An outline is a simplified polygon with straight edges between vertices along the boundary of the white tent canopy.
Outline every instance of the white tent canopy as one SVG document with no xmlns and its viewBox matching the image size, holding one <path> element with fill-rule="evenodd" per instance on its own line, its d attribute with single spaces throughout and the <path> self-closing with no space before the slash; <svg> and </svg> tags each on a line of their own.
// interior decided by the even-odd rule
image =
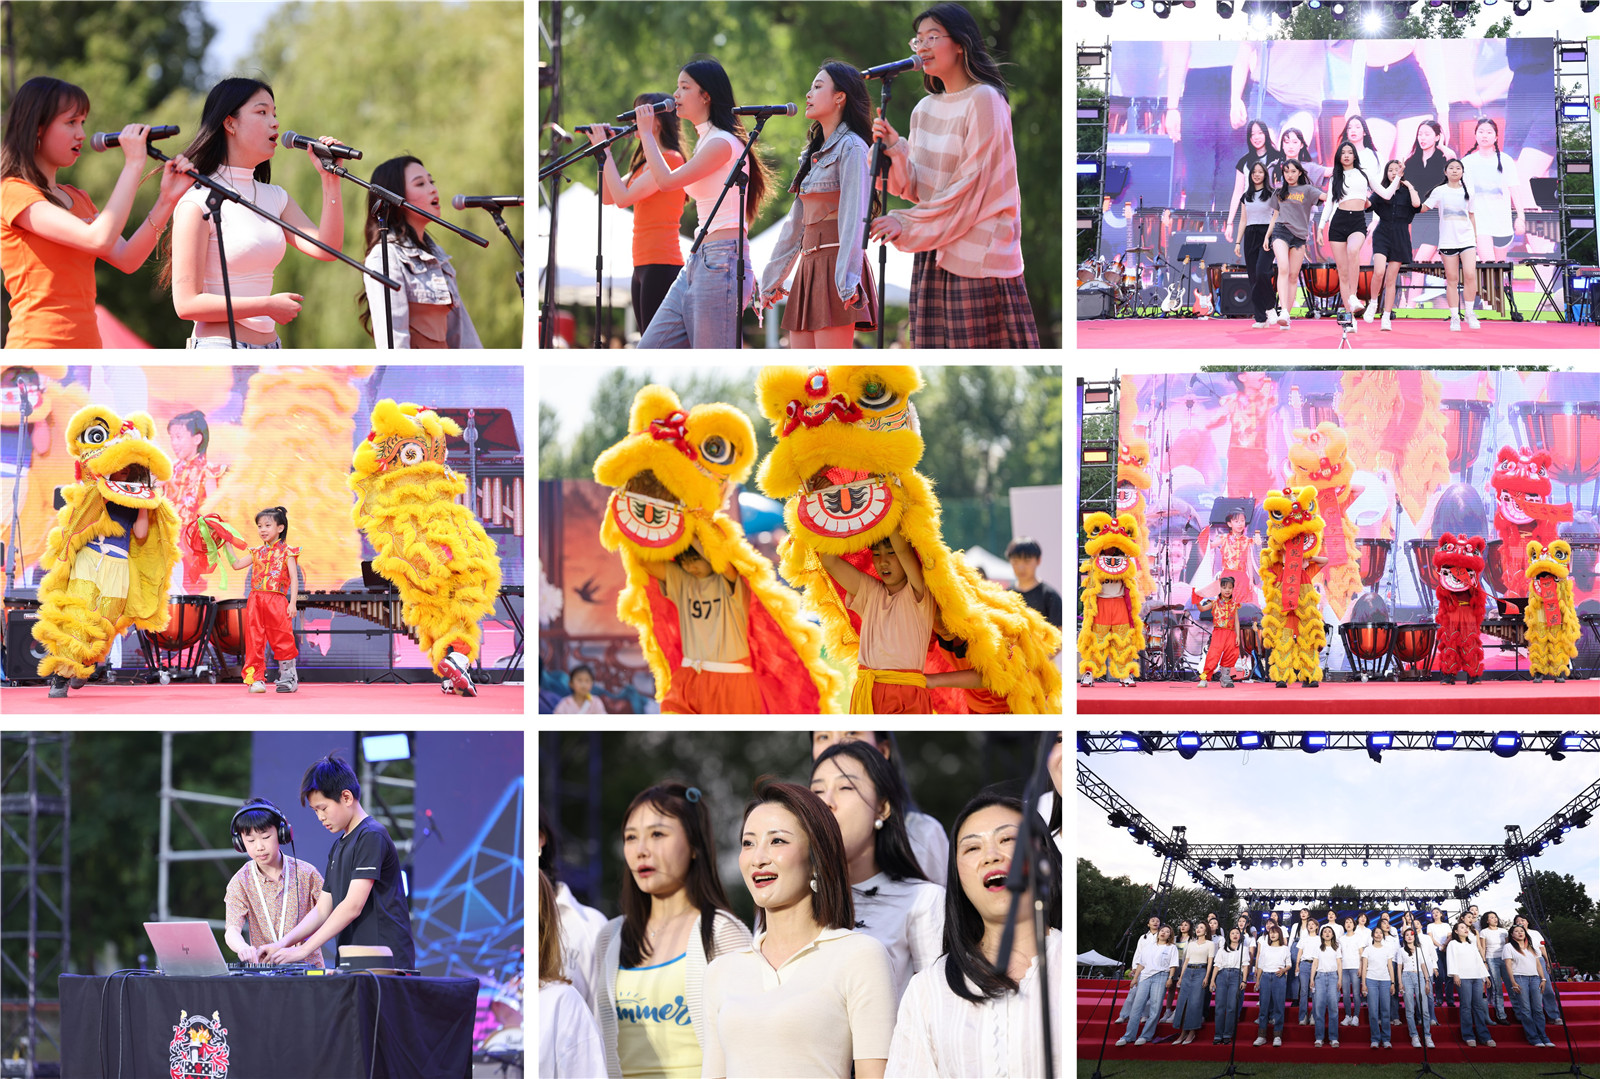
<svg viewBox="0 0 1600 1079">
<path fill-rule="evenodd" d="M 1106 957 L 1094 950 L 1090 950 L 1077 956 L 1077 964 L 1081 966 L 1120 966 L 1121 964 L 1117 961 Z"/>
<path fill-rule="evenodd" d="M 588 304 L 594 302 L 597 213 L 602 227 L 603 287 L 602 301 L 620 309 L 631 304 L 632 260 L 632 210 L 602 204 L 596 192 L 581 184 L 571 183 L 560 193 L 556 262 L 556 301 L 558 305 Z M 888 246 L 886 303 L 898 306 L 908 306 L 914 255 Z M 748 240 L 751 262 L 758 280 L 777 246 L 782 226 L 782 220 Z M 531 254 L 540 264 L 539 293 L 543 288 L 543 260 L 548 256 L 549 206 L 540 205 L 537 224 L 538 245 Z M 873 274 L 878 272 L 878 245 L 874 244 L 867 251 Z M 694 238 L 679 235 L 680 249 L 686 260 Z M 590 168 L 586 162 L 573 167 Z"/>
</svg>

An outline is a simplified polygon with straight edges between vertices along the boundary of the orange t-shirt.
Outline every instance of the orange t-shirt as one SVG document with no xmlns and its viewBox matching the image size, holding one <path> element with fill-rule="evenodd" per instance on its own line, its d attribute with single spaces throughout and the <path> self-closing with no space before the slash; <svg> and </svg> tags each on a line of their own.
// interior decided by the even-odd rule
<svg viewBox="0 0 1600 1079">
<path fill-rule="evenodd" d="M 11 297 L 11 318 L 5 348 L 102 348 L 96 317 L 95 255 L 47 239 L 13 224 L 17 216 L 32 204 L 49 200 L 38 188 L 20 177 L 6 177 L 0 185 L 0 264 L 3 268 L 5 286 Z M 60 185 L 73 199 L 72 215 L 91 223 L 98 213 L 90 197 L 75 187 Z"/>
<path fill-rule="evenodd" d="M 659 191 L 633 205 L 634 227 L 632 245 L 632 258 L 634 266 L 651 265 L 684 265 L 679 238 L 678 228 L 687 197 L 684 188 L 672 191 Z M 676 151 L 662 150 L 663 157 L 672 169 L 680 168 L 686 160 Z"/>
</svg>

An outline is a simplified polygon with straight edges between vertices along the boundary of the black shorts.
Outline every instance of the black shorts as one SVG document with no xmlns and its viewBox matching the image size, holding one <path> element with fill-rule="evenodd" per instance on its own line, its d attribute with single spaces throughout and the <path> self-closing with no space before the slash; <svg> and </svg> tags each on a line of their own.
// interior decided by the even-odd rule
<svg viewBox="0 0 1600 1079">
<path fill-rule="evenodd" d="M 1408 226 L 1381 220 L 1373 235 L 1373 244 L 1372 251 L 1374 258 L 1381 255 L 1390 262 L 1408 263 L 1414 260 Z"/>
<path fill-rule="evenodd" d="M 1433 100 L 1424 75 L 1415 55 L 1411 55 L 1386 68 L 1368 68 L 1365 74 L 1364 100 L 1374 104 L 1381 103 L 1382 117 L 1397 119 L 1418 116 L 1432 116 L 1434 112 Z"/>
<path fill-rule="evenodd" d="M 1283 224 L 1274 225 L 1269 238 L 1269 244 L 1278 240 L 1283 240 L 1289 249 L 1303 247 L 1307 242 L 1306 238 L 1296 236 Z"/>
<path fill-rule="evenodd" d="M 1342 243 L 1352 235 L 1365 234 L 1367 222 L 1363 211 L 1354 210 L 1336 209 L 1329 225 L 1329 240 L 1333 243 Z"/>
<path fill-rule="evenodd" d="M 1456 256 L 1468 251 L 1476 251 L 1475 245 L 1471 247 L 1462 247 L 1447 249 L 1439 248 L 1439 254 L 1443 256 Z"/>
</svg>

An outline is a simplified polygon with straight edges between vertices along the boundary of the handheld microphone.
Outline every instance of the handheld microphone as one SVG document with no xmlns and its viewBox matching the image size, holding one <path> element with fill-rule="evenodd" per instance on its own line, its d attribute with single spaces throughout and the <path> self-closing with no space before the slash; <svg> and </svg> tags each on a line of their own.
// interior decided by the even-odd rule
<svg viewBox="0 0 1600 1079">
<path fill-rule="evenodd" d="M 326 145 L 315 139 L 288 130 L 280 135 L 279 142 L 283 147 L 293 149 L 310 149 L 318 156 L 324 158 L 339 158 L 349 160 L 360 160 L 364 156 L 361 151 L 338 143 Z"/>
<path fill-rule="evenodd" d="M 94 134 L 91 139 L 91 145 L 94 150 L 100 152 L 120 145 L 120 132 L 103 132 Z M 180 127 L 176 125 L 151 126 L 145 139 L 149 142 L 174 136 L 180 133 Z"/>
<path fill-rule="evenodd" d="M 676 101 L 670 98 L 664 101 L 656 103 L 647 103 L 615 117 L 618 123 L 624 123 L 635 120 L 639 116 L 658 114 L 674 113 L 676 108 Z"/>
<path fill-rule="evenodd" d="M 544 124 L 544 130 L 552 132 L 561 143 L 569 143 L 573 141 L 573 137 L 557 124 L 552 122 Z"/>
<path fill-rule="evenodd" d="M 865 80 L 884 78 L 891 78 L 899 74 L 913 70 L 922 70 L 925 63 L 919 54 L 906 59 L 880 65 L 867 69 L 859 71 L 860 76 Z"/>
<path fill-rule="evenodd" d="M 523 206 L 524 200 L 521 195 L 495 196 L 470 196 L 459 194 L 452 197 L 452 207 L 458 211 L 469 208 L 496 209 Z"/>
<path fill-rule="evenodd" d="M 750 116 L 755 117 L 780 115 L 785 116 L 794 116 L 797 112 L 796 106 L 792 103 L 781 105 L 759 106 L 745 106 L 735 107 L 733 111 L 736 116 Z"/>
</svg>

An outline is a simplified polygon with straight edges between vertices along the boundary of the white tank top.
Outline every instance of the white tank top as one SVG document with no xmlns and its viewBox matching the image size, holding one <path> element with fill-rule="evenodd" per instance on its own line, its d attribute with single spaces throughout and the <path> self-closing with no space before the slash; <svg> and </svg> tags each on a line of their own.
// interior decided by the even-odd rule
<svg viewBox="0 0 1600 1079">
<path fill-rule="evenodd" d="M 698 221 L 703 228 L 732 168 L 741 144 L 736 136 L 707 122 L 696 125 L 697 141 L 694 157 L 717 141 L 726 141 L 733 151 L 722 168 L 715 170 L 709 175 L 685 187 L 686 194 L 695 201 Z M 733 187 L 723 200 L 709 231 L 716 232 L 726 228 L 736 228 L 739 224 L 739 191 Z"/>
<path fill-rule="evenodd" d="M 287 243 L 283 228 L 230 201 L 224 203 L 221 212 L 228 265 L 229 287 L 234 299 L 272 296 L 274 270 L 285 254 Z M 212 175 L 222 183 L 276 216 L 282 216 L 289 200 L 286 190 L 279 186 L 255 181 L 251 169 L 223 165 Z M 223 288 L 215 221 L 202 221 L 208 236 L 202 291 L 222 296 Z M 276 324 L 269 315 L 237 318 L 238 326 L 264 333 L 274 332 Z M 206 189 L 195 185 L 179 201 L 205 206 Z"/>
</svg>

